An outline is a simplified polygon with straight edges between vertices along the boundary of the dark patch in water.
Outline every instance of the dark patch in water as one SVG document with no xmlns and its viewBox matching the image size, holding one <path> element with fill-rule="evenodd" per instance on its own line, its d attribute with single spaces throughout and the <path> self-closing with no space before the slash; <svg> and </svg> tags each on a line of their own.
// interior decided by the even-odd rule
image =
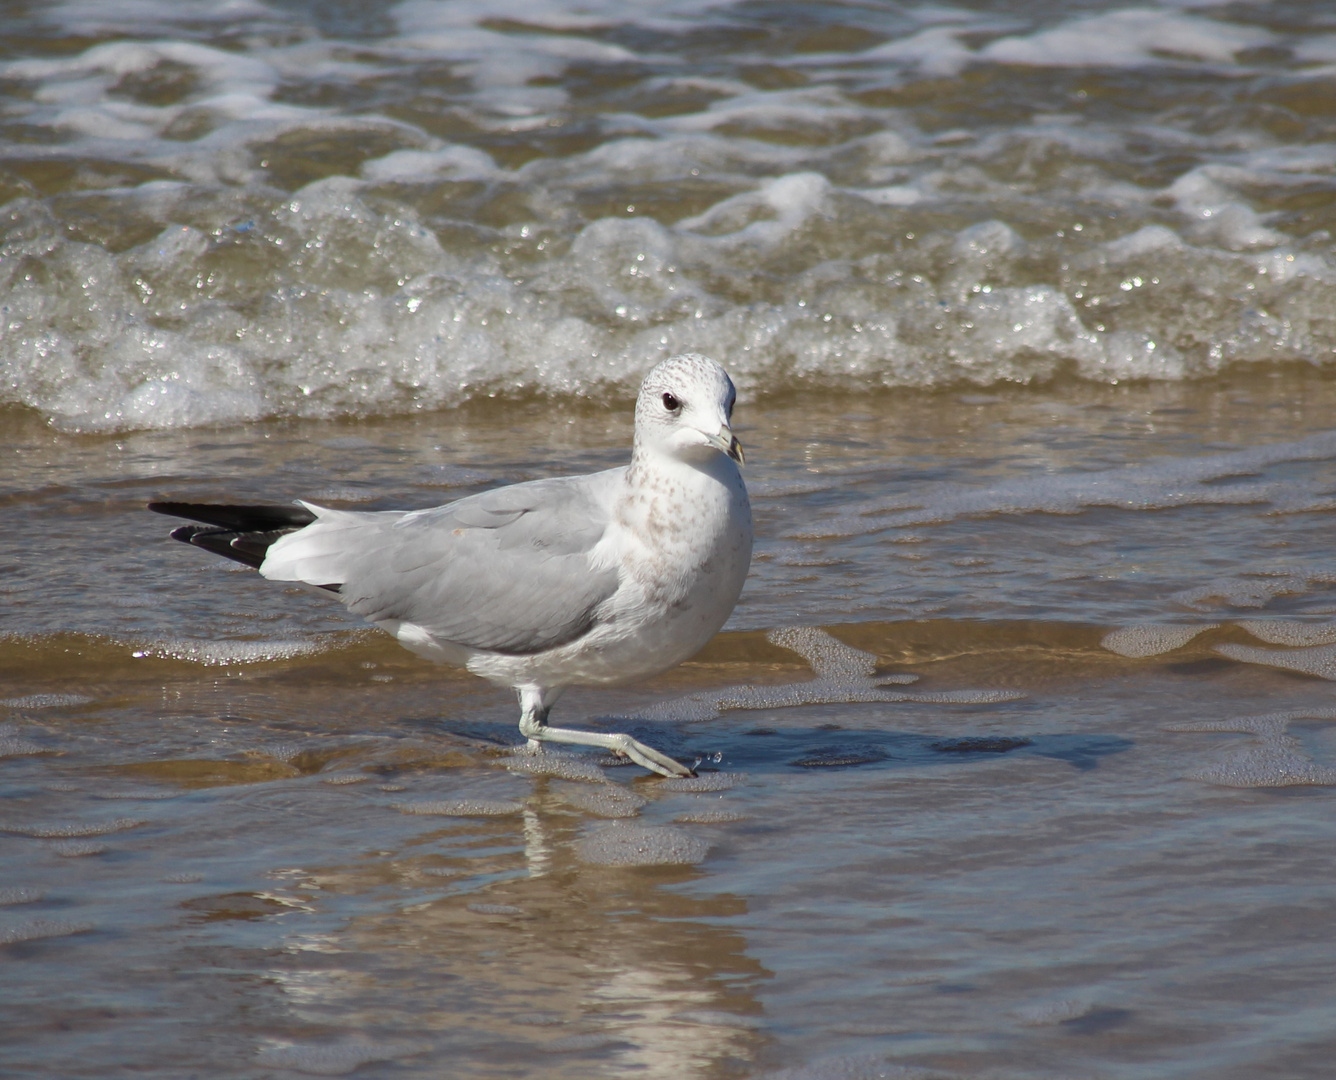
<svg viewBox="0 0 1336 1080">
<path fill-rule="evenodd" d="M 1195 676 L 1216 674 L 1238 666 L 1239 662 L 1220 658 L 1205 658 L 1201 659 L 1163 665 L 1164 670 L 1173 674 L 1189 676 Z"/>
<path fill-rule="evenodd" d="M 179 906 L 193 913 L 195 918 L 204 921 L 227 920 L 255 920 L 292 911 L 291 907 L 263 896 L 246 892 L 239 892 L 187 900 Z"/>
<path fill-rule="evenodd" d="M 910 768 L 995 759 L 1000 754 L 1057 758 L 1080 770 L 1094 769 L 1103 757 L 1131 749 L 1133 741 L 1117 736 L 1067 734 L 1040 734 L 1028 736 L 984 735 L 953 738 L 884 730 L 850 729 L 830 731 L 816 725 L 792 729 L 746 728 L 739 731 L 722 722 L 707 732 L 702 729 L 691 732 L 690 756 L 716 761 L 722 768 L 762 773 L 778 768 L 843 768 L 866 766 Z M 743 736 L 765 735 L 764 740 Z"/>
<path fill-rule="evenodd" d="M 930 748 L 938 752 L 949 753 L 980 753 L 1001 754 L 1023 747 L 1032 745 L 1032 740 L 1021 737 L 967 737 L 959 739 L 941 740 L 930 744 Z"/>
<path fill-rule="evenodd" d="M 1131 740 L 1116 736 L 1051 735 L 1035 738 L 1032 753 L 1062 760 L 1083 771 L 1097 768 L 1101 757 L 1128 751 L 1134 744 Z"/>
<path fill-rule="evenodd" d="M 805 768 L 841 768 L 852 767 L 884 760 L 889 756 L 886 752 L 874 747 L 817 747 L 807 751 L 805 755 L 788 763 L 793 766 Z"/>
</svg>

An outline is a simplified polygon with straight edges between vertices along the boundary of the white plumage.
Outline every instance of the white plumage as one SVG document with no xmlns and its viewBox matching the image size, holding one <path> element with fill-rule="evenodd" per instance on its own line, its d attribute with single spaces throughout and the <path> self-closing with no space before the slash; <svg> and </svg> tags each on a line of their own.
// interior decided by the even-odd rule
<svg viewBox="0 0 1336 1080">
<path fill-rule="evenodd" d="M 638 397 L 631 465 L 590 475 L 541 480 L 488 491 L 441 507 L 407 512 L 344 512 L 301 503 L 315 519 L 279 537 L 238 528 L 222 511 L 267 510 L 266 527 L 282 512 L 273 508 L 209 508 L 157 503 L 154 508 L 232 529 L 177 529 L 177 537 L 228 555 L 220 544 L 232 544 L 270 580 L 302 582 L 335 590 L 348 609 L 392 634 L 406 647 L 433 660 L 460 665 L 520 694 L 521 730 L 536 748 L 542 740 L 603 746 L 667 776 L 689 774 L 683 765 L 628 736 L 548 727 L 547 711 L 570 684 L 620 684 L 663 672 L 697 652 L 726 621 L 738 598 L 751 561 L 752 533 L 749 503 L 740 472 L 741 451 L 729 425 L 736 392 L 721 366 L 702 356 L 686 355 L 659 363 L 644 380 Z"/>
</svg>

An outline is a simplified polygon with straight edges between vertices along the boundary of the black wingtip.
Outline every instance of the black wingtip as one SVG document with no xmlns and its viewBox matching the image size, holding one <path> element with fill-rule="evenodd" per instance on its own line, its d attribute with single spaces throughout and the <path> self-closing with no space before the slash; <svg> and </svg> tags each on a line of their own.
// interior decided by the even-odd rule
<svg viewBox="0 0 1336 1080">
<path fill-rule="evenodd" d="M 286 535 L 298 531 L 316 520 L 316 515 L 302 506 L 240 505 L 199 504 L 170 501 L 153 501 L 146 505 L 150 511 L 204 523 L 180 526 L 170 531 L 171 538 L 258 569 L 264 562 L 269 547 Z M 316 586 L 338 594 L 343 587 L 338 582 Z"/>
<path fill-rule="evenodd" d="M 173 529 L 170 533 L 170 538 L 186 543 L 191 543 L 194 537 L 198 532 L 203 531 L 203 527 L 196 525 L 187 525 Z"/>
<path fill-rule="evenodd" d="M 201 525 L 186 525 L 173 530 L 170 535 L 173 539 L 196 546 L 213 553 L 258 569 L 264 560 L 264 552 L 268 545 L 244 544 L 238 543 L 246 538 L 246 534 L 240 534 L 234 531 Z"/>
<path fill-rule="evenodd" d="M 294 504 L 285 506 L 263 505 L 200 504 L 174 501 L 154 501 L 147 504 L 147 509 L 153 512 L 178 517 L 237 532 L 263 532 L 299 529 L 314 522 L 317 516 L 302 505 Z"/>
<path fill-rule="evenodd" d="M 297 531 L 316 520 L 315 515 L 303 506 L 238 505 L 200 504 L 173 501 L 154 501 L 147 504 L 150 511 L 202 523 L 180 526 L 170 532 L 172 538 L 255 568 L 262 566 L 269 547 L 284 535 Z"/>
</svg>

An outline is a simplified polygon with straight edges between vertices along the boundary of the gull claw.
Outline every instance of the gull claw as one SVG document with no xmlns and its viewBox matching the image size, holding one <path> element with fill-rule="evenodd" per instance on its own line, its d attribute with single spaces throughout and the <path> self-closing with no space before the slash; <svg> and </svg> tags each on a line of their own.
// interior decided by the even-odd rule
<svg viewBox="0 0 1336 1080">
<path fill-rule="evenodd" d="M 618 748 L 620 753 L 646 769 L 667 777 L 692 777 L 696 775 L 693 770 L 672 758 L 626 735 L 626 742 Z"/>
</svg>

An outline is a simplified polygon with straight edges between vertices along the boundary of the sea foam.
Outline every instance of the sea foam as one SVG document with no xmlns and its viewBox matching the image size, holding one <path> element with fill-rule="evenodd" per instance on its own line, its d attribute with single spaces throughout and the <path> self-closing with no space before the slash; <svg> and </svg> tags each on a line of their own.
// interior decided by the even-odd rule
<svg viewBox="0 0 1336 1080">
<path fill-rule="evenodd" d="M 906 673 L 876 675 L 877 656 L 848 646 L 825 631 L 814 627 L 786 627 L 767 632 L 768 642 L 796 652 L 808 661 L 817 677 L 807 681 L 774 685 L 743 685 L 692 694 L 655 705 L 641 712 L 638 717 L 654 721 L 695 722 L 713 719 L 725 711 L 796 707 L 806 705 L 867 702 L 917 702 L 977 704 L 1015 700 L 1024 694 L 1002 690 L 974 690 L 923 692 L 891 690 L 886 686 L 914 683 L 918 676 Z M 695 782 L 669 780 L 659 787 Z"/>
<path fill-rule="evenodd" d="M 39 20 L 99 40 L 81 51 L 18 54 L 0 64 L 0 75 L 16 86 L 13 120 L 40 136 L 4 151 L 18 170 L 70 177 L 49 189 L 23 179 L 2 184 L 3 400 L 29 406 L 65 429 L 117 430 L 244 422 L 269 417 L 403 414 L 500 394 L 592 395 L 631 389 L 654 360 L 688 349 L 725 357 L 743 396 L 811 383 L 854 390 L 1043 380 L 1065 371 L 1096 381 L 1197 379 L 1236 361 L 1316 360 L 1333 349 L 1326 301 L 1336 268 L 1324 252 L 1305 249 L 1254 201 L 1255 190 L 1320 184 L 1332 167 L 1317 146 L 1194 136 L 1199 161 L 1156 188 L 1115 179 L 1134 140 L 1161 139 L 1176 154 L 1175 134 L 1073 115 L 1038 116 L 996 131 L 930 130 L 876 96 L 902 79 L 1000 65 L 1161 67 L 1236 72 L 1246 51 L 1276 46 L 1271 30 L 1192 12 L 1114 9 L 1023 30 L 955 10 L 919 9 L 900 38 L 784 59 L 791 85 L 755 86 L 745 50 L 704 67 L 687 50 L 670 69 L 629 42 L 710 24 L 717 6 L 682 0 L 649 9 L 611 5 L 399 3 L 351 48 L 299 13 L 242 0 L 222 4 L 46 4 Z M 515 157 L 504 140 L 552 138 L 573 123 L 572 71 L 639 72 L 624 101 L 582 116 L 579 144 Z M 447 64 L 460 84 L 440 107 L 461 122 L 448 139 L 416 116 L 409 85 Z M 1013 158 L 1071 157 L 1076 185 L 1009 175 Z M 1316 34 L 1291 71 L 1299 79 L 1326 55 Z M 1112 212 L 1119 224 L 1079 234 L 1070 220 Z"/>
<path fill-rule="evenodd" d="M 597 828 L 577 845 L 577 854 L 582 862 L 606 866 L 644 866 L 693 864 L 702 861 L 708 852 L 709 843 L 680 829 L 664 826 L 633 826 L 617 824 Z"/>
</svg>

